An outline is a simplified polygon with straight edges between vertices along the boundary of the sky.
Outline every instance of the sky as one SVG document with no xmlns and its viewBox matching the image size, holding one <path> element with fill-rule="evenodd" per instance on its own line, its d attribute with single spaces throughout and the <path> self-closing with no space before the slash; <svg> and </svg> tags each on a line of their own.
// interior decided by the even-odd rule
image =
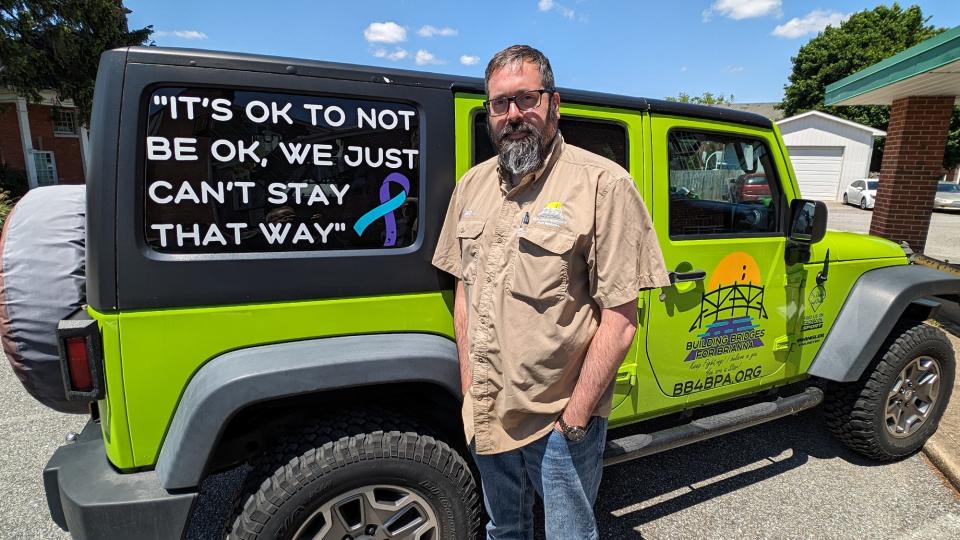
<svg viewBox="0 0 960 540">
<path fill-rule="evenodd" d="M 486 63 L 494 53 L 512 44 L 525 43 L 542 50 L 550 59 L 558 86 L 654 98 L 708 92 L 733 96 L 737 103 L 780 101 L 791 69 L 791 56 L 828 24 L 839 25 L 849 14 L 880 5 L 880 1 L 834 0 L 798 1 L 784 0 L 670 0 L 666 1 L 562 0 L 532 0 L 457 2 L 403 0 L 385 1 L 319 1 L 125 0 L 130 28 L 154 27 L 154 45 L 261 54 L 482 77 Z M 930 24 L 950 28 L 960 25 L 959 0 L 916 0 Z"/>
</svg>

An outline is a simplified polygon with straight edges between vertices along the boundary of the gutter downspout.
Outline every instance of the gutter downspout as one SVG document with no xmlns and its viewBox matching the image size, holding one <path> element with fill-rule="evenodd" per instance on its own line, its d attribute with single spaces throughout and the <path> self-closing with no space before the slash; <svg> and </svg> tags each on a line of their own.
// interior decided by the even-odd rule
<svg viewBox="0 0 960 540">
<path fill-rule="evenodd" d="M 18 97 L 16 101 L 16 106 L 19 122 L 21 140 L 25 164 L 25 169 L 27 176 L 29 189 L 33 189 L 38 187 L 37 173 L 29 121 L 27 103 L 24 98 Z"/>
</svg>

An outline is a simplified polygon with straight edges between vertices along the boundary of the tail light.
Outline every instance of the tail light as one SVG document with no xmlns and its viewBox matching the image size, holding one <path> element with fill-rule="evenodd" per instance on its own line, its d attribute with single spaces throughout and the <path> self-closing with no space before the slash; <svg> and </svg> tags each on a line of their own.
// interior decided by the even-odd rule
<svg viewBox="0 0 960 540">
<path fill-rule="evenodd" d="M 101 399 L 105 396 L 104 388 L 102 343 L 97 321 L 89 317 L 85 310 L 79 309 L 66 319 L 60 321 L 58 327 L 58 337 L 62 375 L 66 398 L 72 401 L 91 401 Z"/>
</svg>

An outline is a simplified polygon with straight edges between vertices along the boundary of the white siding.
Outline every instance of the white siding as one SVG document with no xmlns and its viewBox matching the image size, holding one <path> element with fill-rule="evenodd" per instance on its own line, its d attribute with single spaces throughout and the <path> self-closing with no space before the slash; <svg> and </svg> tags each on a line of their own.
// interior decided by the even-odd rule
<svg viewBox="0 0 960 540">
<path fill-rule="evenodd" d="M 785 143 L 789 147 L 843 147 L 842 169 L 839 180 L 833 191 L 833 200 L 840 200 L 843 191 L 851 181 L 868 176 L 874 138 L 870 132 L 816 115 L 812 115 L 779 124 Z M 836 151 L 824 148 L 825 155 Z"/>
</svg>

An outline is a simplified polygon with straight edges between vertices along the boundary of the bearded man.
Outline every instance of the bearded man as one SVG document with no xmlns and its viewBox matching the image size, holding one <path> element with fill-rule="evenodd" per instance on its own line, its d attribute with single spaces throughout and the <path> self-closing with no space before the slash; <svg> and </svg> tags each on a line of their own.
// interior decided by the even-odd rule
<svg viewBox="0 0 960 540">
<path fill-rule="evenodd" d="M 602 457 L 616 371 L 631 345 L 636 331 L 638 290 L 670 285 L 651 220 L 632 178 L 618 164 L 564 142 L 558 128 L 560 99 L 548 59 L 533 47 L 518 45 L 502 50 L 491 59 L 485 73 L 489 133 L 499 155 L 466 172 L 452 196 L 432 264 L 455 276 L 454 325 L 460 364 L 465 434 L 480 472 L 488 521 L 488 539 L 532 538 L 534 492 L 543 498 L 547 538 L 598 538 L 593 511 L 602 471 Z"/>
</svg>

